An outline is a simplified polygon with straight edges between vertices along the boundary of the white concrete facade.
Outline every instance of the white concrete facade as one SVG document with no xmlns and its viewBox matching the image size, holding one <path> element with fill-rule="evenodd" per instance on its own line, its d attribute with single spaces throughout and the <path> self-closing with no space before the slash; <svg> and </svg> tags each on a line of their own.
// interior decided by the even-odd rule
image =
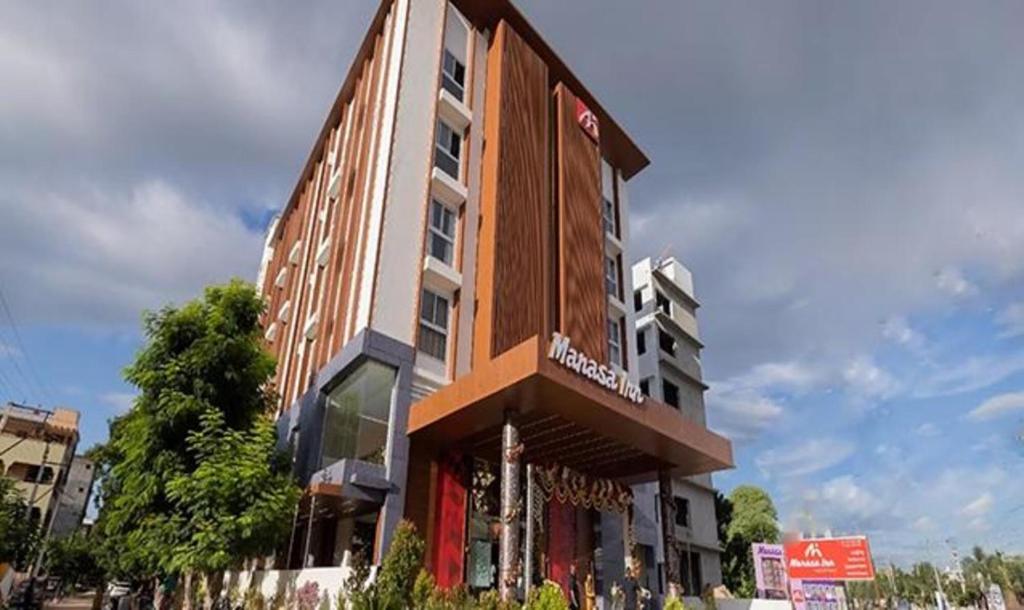
<svg viewBox="0 0 1024 610">
<path fill-rule="evenodd" d="M 657 261 L 647 258 L 634 264 L 631 271 L 633 291 L 630 307 L 636 314 L 635 339 L 638 344 L 638 366 L 641 385 L 651 397 L 676 407 L 687 417 L 706 426 L 706 418 L 700 357 L 700 343 L 696 314 L 699 304 L 695 296 L 692 275 L 688 269 L 673 258 Z M 684 585 L 696 582 L 696 587 L 721 584 L 721 550 L 718 540 L 713 485 L 710 474 L 672 480 L 672 491 L 678 518 L 674 531 L 678 553 L 687 555 L 686 561 L 682 561 L 681 570 L 692 560 L 699 559 L 699 574 L 690 569 L 690 574 L 682 577 Z M 635 493 L 658 494 L 657 485 L 650 485 L 635 489 Z M 666 551 L 659 540 L 659 561 L 664 561 Z"/>
</svg>

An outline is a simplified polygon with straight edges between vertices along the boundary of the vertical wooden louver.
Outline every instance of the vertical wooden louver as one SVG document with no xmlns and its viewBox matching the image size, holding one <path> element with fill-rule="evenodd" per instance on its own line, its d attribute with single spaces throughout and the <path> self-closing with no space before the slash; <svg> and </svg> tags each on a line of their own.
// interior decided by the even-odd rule
<svg viewBox="0 0 1024 610">
<path fill-rule="evenodd" d="M 576 122 L 576 97 L 560 83 L 555 90 L 555 102 L 557 118 L 558 157 L 556 162 L 559 221 L 559 278 L 560 330 L 572 339 L 573 343 L 593 358 L 601 362 L 608 362 L 607 327 L 607 301 L 604 285 L 604 240 L 601 210 L 600 152 L 597 145 Z"/>
<path fill-rule="evenodd" d="M 546 64 L 504 20 L 498 25 L 488 56 L 488 78 L 485 112 L 485 142 L 481 199 L 481 220 L 477 278 L 477 312 L 474 336 L 474 364 L 491 359 L 531 337 L 545 332 L 550 290 L 546 272 L 550 198 L 548 188 L 548 74 Z"/>
</svg>

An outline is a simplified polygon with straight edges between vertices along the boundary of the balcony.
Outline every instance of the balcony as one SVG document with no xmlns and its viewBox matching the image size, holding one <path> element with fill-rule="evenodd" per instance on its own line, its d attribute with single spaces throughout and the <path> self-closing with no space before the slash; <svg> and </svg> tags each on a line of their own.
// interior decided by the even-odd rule
<svg viewBox="0 0 1024 610">
<path fill-rule="evenodd" d="M 454 178 L 444 171 L 437 167 L 433 167 L 431 175 L 431 194 L 444 203 L 456 209 L 464 203 L 468 195 L 468 191 L 466 187 Z"/>
<path fill-rule="evenodd" d="M 472 113 L 464 103 L 460 101 L 447 90 L 442 88 L 439 92 L 438 97 L 438 113 L 441 119 L 457 131 L 462 132 L 470 125 L 472 118 Z"/>
<path fill-rule="evenodd" d="M 667 331 L 662 328 L 658 328 L 658 356 L 660 361 L 697 383 L 703 385 L 701 364 L 697 345 L 685 340 L 681 341 L 676 340 L 671 331 Z M 665 345 L 670 341 L 671 345 Z"/>
<path fill-rule="evenodd" d="M 446 295 L 450 295 L 461 288 L 462 280 L 461 274 L 450 266 L 432 256 L 428 255 L 424 257 L 423 269 L 424 277 L 424 283 L 428 288 L 433 288 Z"/>
<path fill-rule="evenodd" d="M 311 340 L 315 339 L 318 328 L 319 316 L 315 311 L 307 320 L 303 330 L 303 333 L 307 340 Z"/>
<path fill-rule="evenodd" d="M 340 171 L 335 171 L 331 177 L 327 192 L 328 199 L 337 199 L 340 193 L 340 189 L 342 180 L 342 176 Z"/>
<path fill-rule="evenodd" d="M 329 259 L 331 240 L 330 235 L 319 244 L 316 257 L 317 264 L 321 267 L 326 267 Z"/>
<path fill-rule="evenodd" d="M 297 264 L 300 259 L 302 248 L 302 240 L 297 240 L 293 245 L 289 253 L 288 258 L 288 262 L 292 264 Z"/>
</svg>

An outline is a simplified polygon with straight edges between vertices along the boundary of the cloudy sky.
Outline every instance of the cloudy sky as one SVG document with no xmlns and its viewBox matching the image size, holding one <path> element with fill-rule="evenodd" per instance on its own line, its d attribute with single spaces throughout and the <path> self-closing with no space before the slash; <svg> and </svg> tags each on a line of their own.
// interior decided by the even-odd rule
<svg viewBox="0 0 1024 610">
<path fill-rule="evenodd" d="M 734 439 L 739 468 L 715 479 L 725 489 L 750 481 L 772 491 L 786 527 L 837 533 L 867 532 L 883 561 L 949 557 L 947 538 L 962 551 L 976 543 L 1024 552 L 1024 442 L 1024 263 L 1024 44 L 1021 3 L 776 1 L 554 2 L 531 0 L 522 9 L 654 161 L 632 184 L 634 255 L 656 254 L 667 248 L 694 270 L 700 300 L 710 420 Z M 308 3 L 222 2 L 47 4 L 8 1 L 0 5 L 0 291 L 0 399 L 67 404 L 84 412 L 84 445 L 104 439 L 106 420 L 127 408 L 132 394 L 119 375 L 139 345 L 139 312 L 194 295 L 205 283 L 255 274 L 264 224 L 289 193 L 376 4 L 365 1 L 327 0 Z"/>
</svg>

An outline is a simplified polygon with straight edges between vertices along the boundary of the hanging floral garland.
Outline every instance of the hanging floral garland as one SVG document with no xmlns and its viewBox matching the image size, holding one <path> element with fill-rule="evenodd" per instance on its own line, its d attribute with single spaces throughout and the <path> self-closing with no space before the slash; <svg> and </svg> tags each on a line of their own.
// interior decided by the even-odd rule
<svg viewBox="0 0 1024 610">
<path fill-rule="evenodd" d="M 624 513 L 632 505 L 633 497 L 632 490 L 628 487 L 607 479 L 592 479 L 565 466 L 553 465 L 549 466 L 535 466 L 535 476 L 539 490 L 545 501 L 554 497 L 560 502 L 597 510 Z"/>
</svg>

